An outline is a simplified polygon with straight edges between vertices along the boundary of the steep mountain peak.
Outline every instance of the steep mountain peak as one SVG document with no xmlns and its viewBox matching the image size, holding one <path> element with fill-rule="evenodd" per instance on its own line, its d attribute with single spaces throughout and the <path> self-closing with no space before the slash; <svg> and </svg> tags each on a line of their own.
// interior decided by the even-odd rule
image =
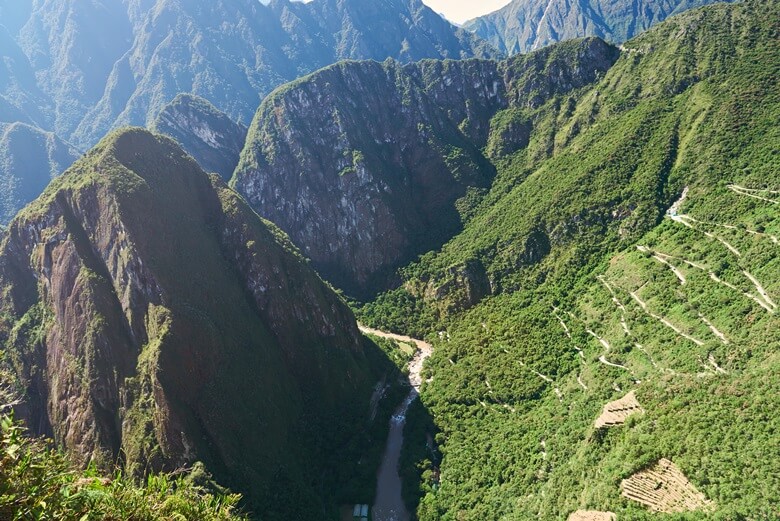
<svg viewBox="0 0 780 521">
<path fill-rule="evenodd" d="M 0 121 L 30 123 L 85 151 L 111 130 L 125 125 L 154 126 L 160 113 L 174 127 L 173 113 L 180 109 L 199 119 L 198 136 L 178 128 L 167 128 L 205 167 L 229 178 L 235 165 L 237 143 L 262 99 L 277 86 L 342 59 L 383 59 L 390 57 L 405 62 L 428 58 L 496 57 L 497 51 L 468 31 L 453 27 L 418 0 L 317 0 L 310 3 L 279 1 L 264 5 L 256 0 L 135 0 L 124 2 L 85 2 L 73 0 L 29 0 L 22 2 L 0 1 Z M 182 91 L 209 101 L 216 109 L 199 104 L 170 103 Z"/>
</svg>

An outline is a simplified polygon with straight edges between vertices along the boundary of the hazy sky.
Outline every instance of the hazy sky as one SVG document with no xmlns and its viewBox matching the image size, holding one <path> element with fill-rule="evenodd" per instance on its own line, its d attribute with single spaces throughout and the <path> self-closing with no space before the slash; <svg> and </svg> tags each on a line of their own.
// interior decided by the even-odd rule
<svg viewBox="0 0 780 521">
<path fill-rule="evenodd" d="M 423 0 L 423 2 L 439 13 L 443 13 L 449 20 L 460 23 L 472 18 L 497 10 L 510 2 L 510 0 Z"/>
</svg>

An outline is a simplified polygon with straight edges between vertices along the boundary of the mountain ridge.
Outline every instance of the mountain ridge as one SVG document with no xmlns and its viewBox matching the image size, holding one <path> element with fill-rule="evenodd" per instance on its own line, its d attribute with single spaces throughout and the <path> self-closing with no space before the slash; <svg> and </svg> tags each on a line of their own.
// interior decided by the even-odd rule
<svg viewBox="0 0 780 521">
<path fill-rule="evenodd" d="M 230 119 L 240 127 L 249 124 L 262 98 L 277 86 L 340 60 L 353 58 L 410 61 L 426 58 L 496 57 L 499 53 L 467 31 L 454 27 L 417 0 L 317 0 L 311 3 L 276 1 L 266 6 L 255 0 L 182 1 L 178 0 L 137 0 L 86 3 L 74 0 L 24 0 L 0 3 L 0 54 L 0 121 L 28 123 L 83 151 L 89 148 L 112 129 L 130 124 L 152 128 L 177 95 L 182 93 L 204 98 L 225 116 L 210 115 L 213 124 L 223 123 L 227 128 L 210 128 L 210 132 L 231 134 L 230 141 L 238 138 Z M 205 146 L 179 135 L 197 156 L 208 163 L 203 165 L 229 178 L 231 165 Z M 30 193 L 41 186 L 31 183 L 23 192 Z M 24 197 L 22 205 L 32 200 Z"/>
<path fill-rule="evenodd" d="M 462 231 L 444 246 L 402 269 L 402 286 L 366 304 L 358 315 L 367 326 L 429 338 L 434 347 L 416 413 L 421 423 L 407 428 L 410 444 L 401 470 L 412 482 L 406 489 L 407 505 L 423 521 L 446 518 L 579 519 L 587 513 L 605 518 L 649 520 L 662 515 L 690 519 L 758 519 L 775 516 L 778 459 L 773 443 L 777 405 L 768 398 L 776 394 L 778 269 L 778 131 L 780 51 L 777 1 L 706 6 L 671 18 L 624 44 L 621 57 L 597 82 L 581 90 L 548 102 L 525 116 L 536 122 L 527 146 L 497 163 L 497 178 Z M 614 404 L 630 401 L 631 417 L 600 422 Z M 434 452 L 427 443 L 432 436 L 438 443 Z"/>
<path fill-rule="evenodd" d="M 206 3 L 183 3 L 176 0 L 158 0 L 152 3 L 132 0 L 125 6 L 118 3 L 88 10 L 71 0 L 61 0 L 43 9 L 40 0 L 29 0 L 33 5 L 29 19 L 19 29 L 17 40 L 28 54 L 41 86 L 54 105 L 50 129 L 83 147 L 90 146 L 109 129 L 128 124 L 151 124 L 159 111 L 179 93 L 189 93 L 206 98 L 235 121 L 247 124 L 263 96 L 276 86 L 338 60 L 351 58 L 415 60 L 425 57 L 495 56 L 495 52 L 468 32 L 450 25 L 418 0 L 394 0 L 375 4 L 350 0 L 320 0 L 310 3 L 278 1 L 266 5 L 248 0 L 222 0 Z M 83 61 L 87 48 L 100 50 L 88 61 Z M 52 37 L 65 32 L 65 38 Z"/>
</svg>

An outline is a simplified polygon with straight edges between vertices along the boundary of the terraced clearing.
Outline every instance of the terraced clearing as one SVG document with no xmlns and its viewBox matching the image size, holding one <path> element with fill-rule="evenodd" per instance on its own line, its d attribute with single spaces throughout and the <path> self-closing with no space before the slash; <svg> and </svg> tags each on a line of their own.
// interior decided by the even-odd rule
<svg viewBox="0 0 780 521">
<path fill-rule="evenodd" d="M 755 189 L 743 187 L 732 183 L 728 188 L 738 194 L 774 204 L 780 204 L 780 201 L 759 195 L 759 194 L 776 195 L 780 194 L 780 191 L 765 189 Z"/>
<path fill-rule="evenodd" d="M 597 419 L 595 423 L 596 428 L 610 427 L 623 425 L 629 416 L 643 411 L 640 404 L 637 399 L 635 391 L 631 391 L 623 398 L 610 402 L 604 406 L 602 413 Z"/>
<path fill-rule="evenodd" d="M 615 379 L 610 383 L 616 392 L 627 384 L 636 384 L 633 374 L 647 378 L 660 373 L 681 381 L 730 376 L 730 371 L 723 360 L 733 360 L 732 347 L 738 334 L 729 320 L 733 315 L 691 302 L 704 292 L 720 291 L 733 310 L 750 303 L 754 305 L 752 313 L 775 314 L 775 298 L 752 271 L 759 270 L 753 248 L 775 246 L 774 233 L 749 229 L 743 223 L 714 226 L 733 234 L 734 238 L 719 238 L 714 231 L 697 229 L 709 223 L 680 213 L 686 201 L 682 197 L 668 217 L 686 227 L 682 236 L 695 240 L 700 233 L 707 242 L 697 242 L 698 250 L 684 250 L 676 228 L 662 228 L 648 245 L 635 245 L 636 254 L 626 253 L 616 257 L 605 271 L 599 275 L 574 308 L 553 307 L 552 314 L 564 336 L 576 352 L 582 369 L 572 377 L 587 398 L 595 388 L 603 388 L 605 377 Z M 675 513 L 709 510 L 713 505 L 670 459 L 662 458 L 654 464 L 622 481 L 619 488 L 622 497 L 642 505 L 652 512 Z M 605 404 L 593 425 L 596 429 L 624 426 L 631 415 L 645 412 L 637 397 L 643 388 L 637 387 L 621 397 Z M 615 520 L 618 516 L 612 512 L 579 510 L 570 514 L 569 520 Z M 632 376 L 629 380 L 614 373 L 605 374 L 589 371 L 589 360 Z M 698 358 L 698 368 L 682 361 Z M 738 239 L 742 234 L 746 247 Z M 577 400 L 568 407 L 578 406 Z"/>
<path fill-rule="evenodd" d="M 622 493 L 624 497 L 642 504 L 654 511 L 665 513 L 677 513 L 707 509 L 714 506 L 695 486 L 691 484 L 679 468 L 671 461 L 667 459 L 662 459 L 654 465 L 647 469 L 635 474 L 621 483 Z"/>
<path fill-rule="evenodd" d="M 574 512 L 568 517 L 568 521 L 616 521 L 616 515 L 611 512 L 589 511 L 579 510 Z"/>
</svg>

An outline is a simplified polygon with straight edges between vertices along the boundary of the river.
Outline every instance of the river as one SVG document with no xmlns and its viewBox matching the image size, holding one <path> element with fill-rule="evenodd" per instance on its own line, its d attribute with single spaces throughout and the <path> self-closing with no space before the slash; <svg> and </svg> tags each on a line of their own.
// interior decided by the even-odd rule
<svg viewBox="0 0 780 521">
<path fill-rule="evenodd" d="M 361 326 L 361 331 L 368 334 L 401 342 L 416 346 L 417 350 L 409 365 L 409 374 L 408 379 L 412 389 L 391 417 L 387 442 L 378 473 L 377 480 L 377 491 L 372 513 L 372 521 L 408 521 L 410 517 L 402 498 L 402 486 L 399 471 L 399 464 L 407 413 L 411 404 L 419 395 L 419 391 L 422 381 L 421 373 L 424 362 L 432 353 L 432 346 L 425 342 L 407 336 L 397 335 Z"/>
</svg>

